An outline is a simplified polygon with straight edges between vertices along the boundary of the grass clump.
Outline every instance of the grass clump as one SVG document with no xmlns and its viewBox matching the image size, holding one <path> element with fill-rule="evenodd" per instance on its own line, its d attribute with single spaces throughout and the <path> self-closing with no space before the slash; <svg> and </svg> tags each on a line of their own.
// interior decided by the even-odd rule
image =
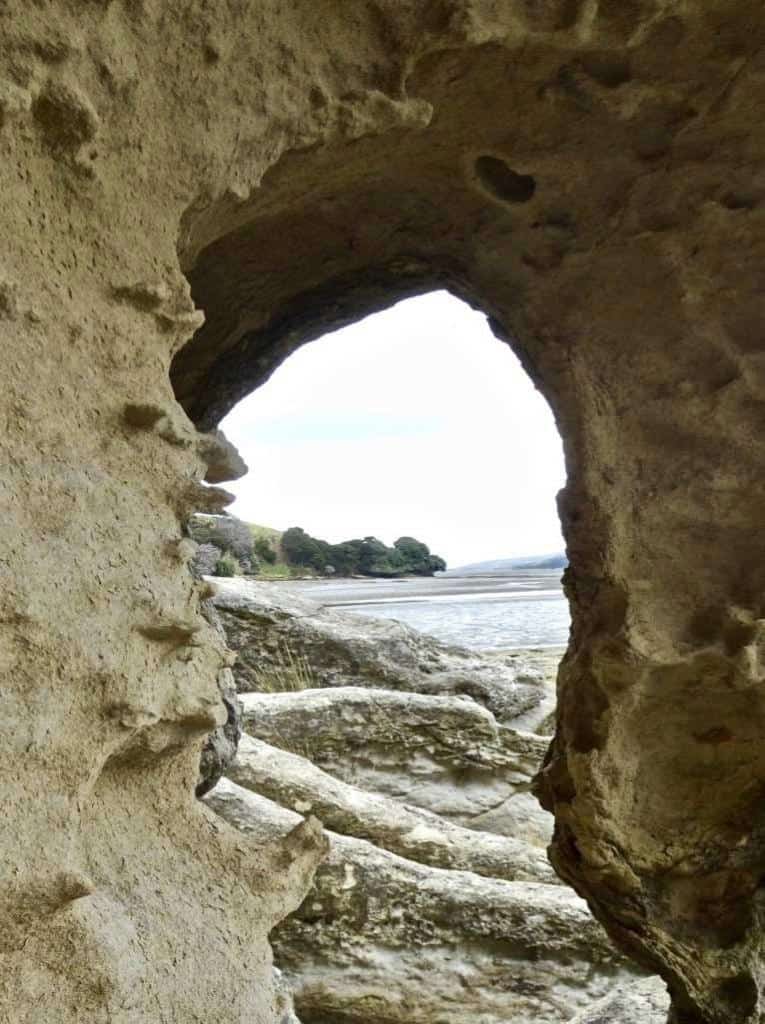
<svg viewBox="0 0 765 1024">
<path fill-rule="evenodd" d="M 287 640 L 285 640 L 278 645 L 272 662 L 256 672 L 257 691 L 265 693 L 297 692 L 318 687 L 312 668 L 306 656 L 295 652 Z"/>
<path fill-rule="evenodd" d="M 318 574 L 310 570 L 304 568 L 291 566 L 283 562 L 277 562 L 273 564 L 267 564 L 261 563 L 257 575 L 257 579 L 268 580 L 282 580 L 306 578 L 310 576 L 314 577 Z"/>
<path fill-rule="evenodd" d="M 216 562 L 213 575 L 220 577 L 234 577 L 242 572 L 238 561 L 231 552 L 225 552 Z"/>
</svg>

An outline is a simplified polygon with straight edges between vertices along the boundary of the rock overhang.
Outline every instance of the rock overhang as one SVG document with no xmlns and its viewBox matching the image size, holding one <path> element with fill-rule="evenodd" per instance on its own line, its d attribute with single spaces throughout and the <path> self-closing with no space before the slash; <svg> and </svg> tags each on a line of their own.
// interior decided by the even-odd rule
<svg viewBox="0 0 765 1024">
<path fill-rule="evenodd" d="M 763 591 L 760 483 L 763 457 L 762 262 L 762 17 L 754 3 L 550 2 L 363 3 L 341 17 L 321 5 L 169 9 L 146 0 L 39 12 L 18 3 L 4 19 L 0 135 L 10 186 L 1 208 L 8 251 L 0 284 L 0 327 L 9 356 L 4 467 L 8 533 L 2 549 L 16 580 L 3 596 L 17 731 L 9 740 L 9 757 L 27 749 L 51 798 L 26 816 L 24 839 L 34 850 L 9 888 L 11 946 L 28 926 L 28 891 L 47 909 L 60 891 L 56 864 L 70 861 L 115 895 L 128 921 L 141 917 L 148 950 L 175 941 L 187 966 L 195 956 L 183 939 L 193 920 L 141 895 L 140 857 L 162 860 L 144 805 L 157 778 L 189 793 L 222 655 L 198 614 L 180 551 L 180 522 L 203 498 L 189 480 L 203 471 L 196 451 L 153 430 L 139 431 L 120 420 L 126 404 L 148 403 L 179 414 L 165 373 L 172 357 L 175 394 L 196 424 L 210 430 L 244 383 L 254 387 L 301 340 L 413 291 L 444 285 L 486 311 L 551 402 L 566 448 L 569 480 L 560 505 L 571 565 L 567 578 L 575 631 L 561 675 L 558 733 L 541 785 L 558 821 L 554 860 L 624 946 L 665 973 L 682 1021 L 755 1021 L 759 1012 L 759 898 L 763 861 L 759 822 Z M 184 981 L 207 1010 L 231 1004 L 221 980 L 181 971 L 175 987 L 152 968 L 152 951 L 143 976 L 147 1004 L 178 1020 Z M 65 1021 L 117 1001 L 129 982 L 106 955 L 112 995 L 79 964 L 57 1006 Z M 239 854 L 223 840 L 210 846 L 197 812 L 163 803 L 169 831 L 229 877 Z M 115 759 L 128 727 L 114 708 L 129 709 L 136 728 L 165 718 L 178 726 L 148 732 L 139 759 Z M 103 942 L 99 901 L 62 921 L 63 934 Z M 243 898 L 228 905 L 227 934 L 265 943 Z M 35 933 L 39 979 L 64 977 L 58 959 Z M 256 981 L 241 974 L 240 1012 L 265 1006 Z M 83 825 L 77 802 L 114 810 L 97 819 L 118 838 Z M 691 816 L 673 814 L 695 785 L 706 794 Z M 18 772 L 8 806 L 24 817 L 25 788 Z M 202 866 L 187 873 L 188 891 L 204 890 Z M 128 842 L 140 821 L 148 843 L 142 853 Z M 210 947 L 211 963 L 229 963 L 222 939 Z M 119 882 L 118 849 L 136 868 Z M 8 987 L 22 969 L 11 948 Z M 14 862 L 19 835 L 5 840 Z"/>
</svg>

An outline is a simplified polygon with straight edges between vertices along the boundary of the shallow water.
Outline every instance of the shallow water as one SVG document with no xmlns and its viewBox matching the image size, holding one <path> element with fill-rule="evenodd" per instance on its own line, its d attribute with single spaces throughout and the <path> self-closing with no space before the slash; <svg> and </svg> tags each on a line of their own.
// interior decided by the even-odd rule
<svg viewBox="0 0 765 1024">
<path fill-rule="evenodd" d="M 569 630 L 569 610 L 561 588 L 559 571 L 519 571 L 498 575 L 460 577 L 442 576 L 430 579 L 294 581 L 285 585 L 329 606 L 342 607 L 359 614 L 396 619 L 446 642 L 482 649 L 511 649 L 531 647 L 558 647 L 566 644 Z"/>
</svg>

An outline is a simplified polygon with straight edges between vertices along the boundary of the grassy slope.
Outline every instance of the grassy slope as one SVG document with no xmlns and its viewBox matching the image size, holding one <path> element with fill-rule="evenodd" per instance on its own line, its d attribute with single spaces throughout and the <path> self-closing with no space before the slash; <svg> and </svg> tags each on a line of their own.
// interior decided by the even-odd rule
<svg viewBox="0 0 765 1024">
<path fill-rule="evenodd" d="M 280 543 L 282 532 L 274 528 L 253 523 L 247 523 L 253 535 L 253 541 L 263 538 L 269 542 L 271 546 L 277 553 L 277 561 L 272 565 L 263 562 L 256 578 L 261 579 L 277 579 L 294 578 L 315 575 L 311 569 L 289 566 L 284 560 Z"/>
<path fill-rule="evenodd" d="M 278 550 L 280 540 L 282 535 L 282 532 L 274 528 L 253 523 L 247 523 L 249 527 L 254 539 L 264 538 L 270 542 Z"/>
</svg>

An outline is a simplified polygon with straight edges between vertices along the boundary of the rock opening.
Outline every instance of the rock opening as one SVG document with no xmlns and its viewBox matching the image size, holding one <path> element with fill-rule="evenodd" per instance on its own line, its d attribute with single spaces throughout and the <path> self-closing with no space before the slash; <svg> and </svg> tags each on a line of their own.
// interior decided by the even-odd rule
<svg viewBox="0 0 765 1024">
<path fill-rule="evenodd" d="M 551 403 L 566 447 L 569 480 L 558 502 L 571 564 L 567 577 L 574 629 L 559 681 L 556 732 L 538 788 L 557 821 L 551 849 L 556 871 L 583 895 L 616 944 L 668 981 L 678 1022 L 757 1024 L 763 1002 L 762 915 L 756 889 L 763 874 L 765 571 L 762 530 L 765 394 L 762 352 L 764 21 L 754 0 L 476 2 L 326 4 L 55 2 L 44 6 L 7 0 L 0 25 L 0 146 L 2 153 L 0 328 L 4 365 L 0 473 L 0 658 L 4 706 L 0 1014 L 15 1022 L 266 1021 L 277 1012 L 266 935 L 300 901 L 328 847 L 313 821 L 248 843 L 192 798 L 205 734 L 226 716 L 217 683 L 231 656 L 199 610 L 207 591 L 190 579 L 183 523 L 200 504 L 219 512 L 230 496 L 201 483 L 216 447 L 209 436 L 226 411 L 302 342 L 400 298 L 442 286 L 484 310 Z M 500 199 L 477 179 L 476 154 L 509 159 L 511 170 L 540 184 L 526 204 Z M 590 1019 L 652 1006 L 654 992 L 617 994 Z"/>
<path fill-rule="evenodd" d="M 514 171 L 503 159 L 490 155 L 484 155 L 476 159 L 475 168 L 477 178 L 490 194 L 500 200 L 514 204 L 521 204 L 530 201 L 536 192 L 536 181 L 531 175 L 520 174 Z"/>
</svg>

